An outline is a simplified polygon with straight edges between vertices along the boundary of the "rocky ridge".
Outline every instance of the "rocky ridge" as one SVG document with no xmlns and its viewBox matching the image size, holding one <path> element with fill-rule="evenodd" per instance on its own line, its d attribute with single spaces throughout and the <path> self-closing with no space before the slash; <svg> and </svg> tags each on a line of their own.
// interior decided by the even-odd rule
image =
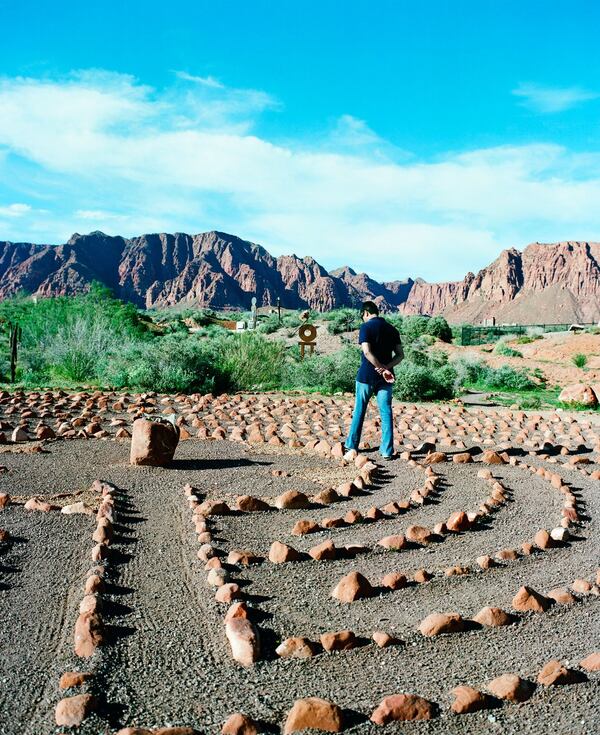
<svg viewBox="0 0 600 735">
<path fill-rule="evenodd" d="M 274 258 L 261 246 L 218 231 L 196 234 L 150 234 L 128 239 L 95 231 L 87 235 L 74 234 L 64 245 L 0 242 L 0 299 L 24 292 L 42 296 L 69 295 L 84 292 L 95 279 L 107 285 L 120 297 L 144 308 L 184 304 L 214 308 L 248 308 L 253 295 L 261 306 L 275 305 L 279 298 L 284 308 L 311 308 L 323 311 L 344 306 L 355 306 L 366 298 L 376 301 L 384 311 L 400 311 L 405 314 L 443 314 L 452 322 L 478 322 L 491 317 L 506 323 L 597 321 L 600 317 L 600 243 L 574 242 L 529 245 L 522 251 L 505 249 L 491 265 L 456 282 L 428 283 L 420 279 L 381 283 L 347 266 L 328 272 L 313 258 L 288 255 Z"/>
</svg>

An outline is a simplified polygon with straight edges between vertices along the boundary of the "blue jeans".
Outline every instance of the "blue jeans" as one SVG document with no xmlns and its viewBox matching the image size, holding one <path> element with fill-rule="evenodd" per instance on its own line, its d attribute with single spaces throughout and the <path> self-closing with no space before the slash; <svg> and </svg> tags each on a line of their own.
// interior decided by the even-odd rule
<svg viewBox="0 0 600 735">
<path fill-rule="evenodd" d="M 391 456 L 393 452 L 392 390 L 392 384 L 377 387 L 357 381 L 355 405 L 350 431 L 344 447 L 348 450 L 354 449 L 358 451 L 365 416 L 368 404 L 374 392 L 375 393 L 381 419 L 381 428 L 382 434 L 380 452 L 382 456 Z"/>
</svg>

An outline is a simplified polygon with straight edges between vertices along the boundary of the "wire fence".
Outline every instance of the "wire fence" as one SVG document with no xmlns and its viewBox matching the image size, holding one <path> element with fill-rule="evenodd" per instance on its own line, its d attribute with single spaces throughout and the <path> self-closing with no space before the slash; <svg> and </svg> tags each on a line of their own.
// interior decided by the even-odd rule
<svg viewBox="0 0 600 735">
<path fill-rule="evenodd" d="M 506 335 L 515 335 L 519 336 L 528 334 L 530 330 L 538 330 L 545 333 L 552 332 L 556 332 L 569 331 L 573 324 L 568 322 L 567 324 L 540 324 L 518 325 L 486 326 L 470 326 L 466 325 L 459 328 L 459 334 L 460 344 L 464 346 L 477 345 L 494 342 Z M 582 323 L 575 326 L 585 328 L 597 326 L 596 323 Z"/>
</svg>

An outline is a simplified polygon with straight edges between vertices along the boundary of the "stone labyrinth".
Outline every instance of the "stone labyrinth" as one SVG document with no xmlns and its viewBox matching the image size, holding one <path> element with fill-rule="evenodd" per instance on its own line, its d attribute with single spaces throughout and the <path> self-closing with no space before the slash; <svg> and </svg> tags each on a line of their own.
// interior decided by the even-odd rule
<svg viewBox="0 0 600 735">
<path fill-rule="evenodd" d="M 588 415 L 469 411 L 458 405 L 395 406 L 397 460 L 378 461 L 378 418 L 369 413 L 361 454 L 345 461 L 341 441 L 352 414 L 349 400 L 262 395 L 204 396 L 59 392 L 0 395 L 0 734 L 97 733 L 148 734 L 294 732 L 304 730 L 363 733 L 600 733 L 599 682 L 600 673 L 599 556 L 600 427 Z M 149 415 L 173 415 L 182 432 L 174 461 L 166 468 L 129 466 L 130 431 L 134 419 Z"/>
</svg>

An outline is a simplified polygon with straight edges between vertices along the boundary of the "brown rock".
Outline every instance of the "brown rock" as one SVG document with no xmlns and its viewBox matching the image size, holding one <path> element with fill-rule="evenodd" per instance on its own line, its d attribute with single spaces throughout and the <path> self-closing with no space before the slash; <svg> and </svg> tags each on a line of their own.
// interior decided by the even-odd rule
<svg viewBox="0 0 600 735">
<path fill-rule="evenodd" d="M 233 659 L 242 665 L 247 667 L 252 665 L 259 658 L 260 650 L 260 646 L 258 632 L 249 620 L 242 618 L 233 618 L 226 623 L 225 628 L 225 632 L 230 645 Z"/>
<path fill-rule="evenodd" d="M 462 463 L 472 463 L 472 455 L 468 452 L 464 452 L 453 455 L 453 462 L 461 464 Z"/>
<path fill-rule="evenodd" d="M 408 583 L 407 578 L 404 574 L 397 572 L 393 572 L 385 575 L 382 580 L 382 586 L 390 589 L 395 590 L 400 589 L 406 587 Z"/>
<path fill-rule="evenodd" d="M 179 429 L 169 421 L 162 419 L 157 420 L 137 419 L 133 422 L 133 431 L 131 444 L 130 463 L 134 465 L 164 466 L 172 461 L 179 439 Z"/>
<path fill-rule="evenodd" d="M 490 698 L 483 693 L 469 686 L 460 686 L 452 689 L 455 699 L 451 706 L 452 711 L 458 714 L 462 714 L 474 712 L 488 708 L 491 704 Z"/>
<path fill-rule="evenodd" d="M 56 509 L 57 507 L 45 501 L 43 501 L 37 498 L 31 498 L 24 503 L 24 508 L 29 511 L 34 511 L 49 512 Z"/>
<path fill-rule="evenodd" d="M 313 559 L 321 561 L 322 560 L 331 560 L 336 558 L 336 548 L 331 540 L 327 540 L 309 549 L 308 553 Z"/>
<path fill-rule="evenodd" d="M 56 706 L 55 715 L 55 720 L 57 725 L 71 727 L 79 726 L 83 721 L 95 708 L 95 700 L 93 696 L 89 694 L 80 694 L 60 700 Z"/>
<path fill-rule="evenodd" d="M 395 721 L 428 720 L 436 716 L 436 705 L 429 701 L 416 695 L 408 694 L 396 694 L 384 698 L 371 715 L 371 721 L 379 725 L 383 725 Z"/>
<path fill-rule="evenodd" d="M 295 549 L 279 541 L 275 541 L 271 545 L 268 558 L 270 562 L 278 564 L 292 561 L 296 561 L 301 558 L 301 554 Z"/>
<path fill-rule="evenodd" d="M 594 391 L 590 386 L 581 384 L 575 384 L 564 387 L 558 397 L 558 401 L 569 404 L 574 403 L 590 407 L 595 407 L 598 403 L 597 397 Z"/>
<path fill-rule="evenodd" d="M 422 526 L 412 525 L 406 529 L 406 537 L 408 541 L 420 544 L 427 544 L 433 539 L 433 535 L 430 529 Z"/>
<path fill-rule="evenodd" d="M 257 735 L 258 731 L 256 726 L 252 719 L 241 713 L 234 713 L 226 720 L 222 727 L 221 732 L 222 735 Z"/>
<path fill-rule="evenodd" d="M 539 548 L 543 550 L 551 548 L 555 545 L 548 531 L 544 529 L 540 529 L 535 535 L 534 540 L 535 545 Z"/>
<path fill-rule="evenodd" d="M 460 632 L 464 630 L 464 620 L 458 613 L 433 613 L 426 617 L 420 624 L 418 629 L 421 634 L 427 636 L 435 636 L 441 634 Z"/>
<path fill-rule="evenodd" d="M 79 615 L 76 621 L 74 639 L 76 655 L 83 658 L 88 658 L 92 656 L 97 646 L 101 645 L 103 641 L 103 625 L 100 616 L 96 613 L 84 613 Z"/>
<path fill-rule="evenodd" d="M 486 570 L 494 566 L 494 561 L 489 555 L 484 555 L 477 558 L 476 562 L 482 569 Z"/>
<path fill-rule="evenodd" d="M 220 586 L 219 586 L 215 593 L 215 601 L 222 603 L 229 604 L 243 596 L 238 584 L 234 583 L 226 583 Z"/>
<path fill-rule="evenodd" d="M 276 654 L 282 658 L 308 658 L 314 656 L 317 652 L 317 645 L 305 637 L 292 637 L 284 640 L 276 649 Z"/>
<path fill-rule="evenodd" d="M 496 552 L 495 557 L 500 560 L 511 561 L 518 559 L 518 553 L 513 549 L 503 549 Z"/>
<path fill-rule="evenodd" d="M 296 700 L 286 719 L 283 731 L 285 735 L 311 728 L 327 732 L 341 732 L 343 725 L 343 718 L 342 711 L 337 705 L 325 700 L 314 697 Z"/>
<path fill-rule="evenodd" d="M 272 507 L 268 503 L 260 499 L 250 495 L 245 495 L 243 496 L 238 496 L 236 503 L 239 510 L 244 512 L 267 511 Z"/>
<path fill-rule="evenodd" d="M 326 652 L 349 650 L 358 646 L 358 642 L 354 633 L 349 630 L 345 630 L 341 631 L 324 633 L 320 637 L 320 641 L 323 648 Z"/>
<path fill-rule="evenodd" d="M 352 571 L 340 580 L 331 593 L 332 597 L 344 603 L 350 603 L 356 600 L 373 596 L 375 592 L 368 579 L 358 572 Z"/>
<path fill-rule="evenodd" d="M 473 620 L 481 625 L 492 627 L 504 626 L 511 624 L 514 620 L 512 616 L 501 609 L 496 607 L 484 607 L 474 616 Z"/>
<path fill-rule="evenodd" d="M 425 569 L 420 569 L 415 572 L 413 577 L 414 581 L 420 584 L 425 583 L 432 579 L 433 575 Z"/>
<path fill-rule="evenodd" d="M 291 533 L 298 536 L 312 533 L 316 532 L 320 530 L 319 524 L 311 520 L 307 519 L 301 519 L 295 523 Z"/>
<path fill-rule="evenodd" d="M 259 564 L 265 559 L 251 551 L 243 550 L 232 550 L 227 557 L 227 563 L 231 565 L 238 565 L 246 567 Z"/>
<path fill-rule="evenodd" d="M 92 673 L 76 672 L 66 672 L 62 674 L 59 683 L 59 689 L 65 689 L 80 686 L 92 677 Z"/>
<path fill-rule="evenodd" d="M 309 507 L 310 503 L 309 499 L 304 493 L 294 490 L 290 490 L 275 498 L 275 506 L 280 509 L 305 509 Z"/>
<path fill-rule="evenodd" d="M 545 686 L 573 684 L 581 681 L 582 677 L 575 671 L 564 666 L 557 660 L 550 660 L 540 671 L 537 678 L 537 682 Z"/>
<path fill-rule="evenodd" d="M 535 688 L 534 684 L 522 678 L 515 674 L 506 674 L 496 678 L 489 682 L 488 687 L 489 691 L 497 698 L 513 702 L 523 702 L 530 698 Z"/>
<path fill-rule="evenodd" d="M 0 494 L 0 510 L 4 509 L 10 502 L 10 495 L 7 493 L 3 492 L 1 493 Z"/>
<path fill-rule="evenodd" d="M 446 522 L 447 530 L 454 532 L 462 532 L 468 530 L 472 525 L 466 513 L 462 511 L 459 511 L 452 513 Z"/>
<path fill-rule="evenodd" d="M 381 539 L 377 544 L 385 548 L 391 550 L 397 551 L 406 548 L 407 544 L 406 539 L 404 535 L 390 535 L 392 536 L 387 536 Z"/>
<path fill-rule="evenodd" d="M 531 611 L 539 613 L 544 612 L 551 606 L 551 601 L 531 588 L 526 586 L 522 586 L 513 599 L 511 604 L 513 608 L 518 611 Z"/>
<path fill-rule="evenodd" d="M 486 464 L 504 464 L 506 463 L 504 459 L 501 455 L 496 452 L 492 450 L 485 450 L 482 454 L 481 461 Z"/>
<path fill-rule="evenodd" d="M 579 594 L 588 595 L 592 588 L 592 584 L 587 580 L 579 578 L 573 581 L 572 585 L 572 589 Z"/>
<path fill-rule="evenodd" d="M 248 609 L 245 602 L 241 601 L 237 601 L 239 602 L 234 602 L 228 610 L 225 616 L 224 621 L 226 623 L 235 618 L 248 618 Z"/>
<path fill-rule="evenodd" d="M 590 672 L 595 672 L 600 671 L 600 652 L 594 652 L 588 656 L 579 663 L 580 667 Z"/>
<path fill-rule="evenodd" d="M 562 605 L 570 605 L 576 602 L 575 598 L 568 589 L 564 588 L 555 588 L 547 593 L 547 597 Z"/>
<path fill-rule="evenodd" d="M 217 500 L 206 500 L 198 506 L 194 512 L 196 515 L 200 515 L 206 517 L 230 515 L 231 510 L 225 502 Z"/>
<path fill-rule="evenodd" d="M 131 727 L 126 727 L 119 730 L 115 735 L 154 735 L 153 731 L 145 728 Z"/>
</svg>

